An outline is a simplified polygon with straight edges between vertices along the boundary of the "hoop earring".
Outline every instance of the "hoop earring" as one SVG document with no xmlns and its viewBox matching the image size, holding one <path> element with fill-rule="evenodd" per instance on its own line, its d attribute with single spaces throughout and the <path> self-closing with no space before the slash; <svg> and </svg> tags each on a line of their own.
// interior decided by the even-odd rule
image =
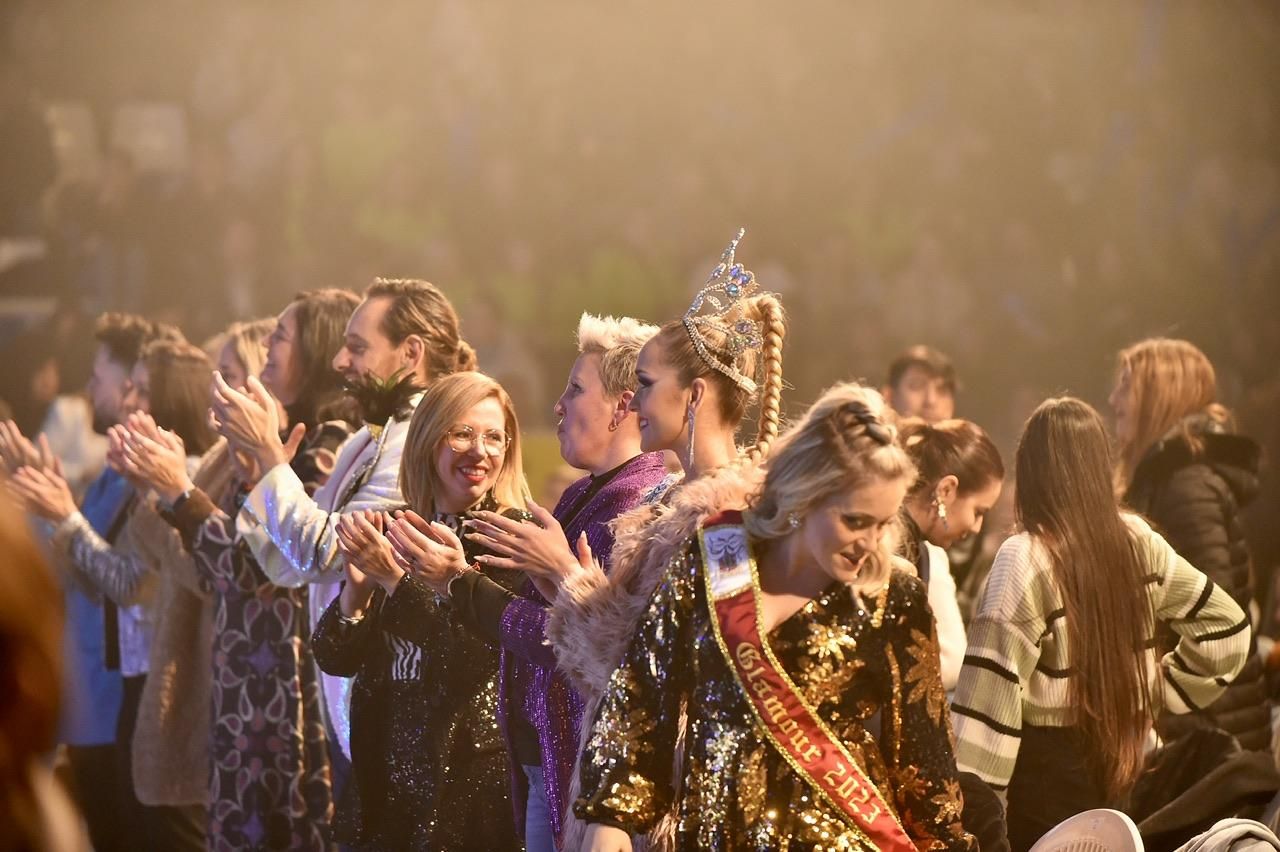
<svg viewBox="0 0 1280 852">
<path fill-rule="evenodd" d="M 687 452 L 688 464 L 691 472 L 694 467 L 695 449 L 696 412 L 691 403 L 687 409 L 687 417 L 688 447 Z"/>
<path fill-rule="evenodd" d="M 608 427 L 608 432 L 616 432 L 618 428 L 618 423 L 612 419 Z"/>
</svg>

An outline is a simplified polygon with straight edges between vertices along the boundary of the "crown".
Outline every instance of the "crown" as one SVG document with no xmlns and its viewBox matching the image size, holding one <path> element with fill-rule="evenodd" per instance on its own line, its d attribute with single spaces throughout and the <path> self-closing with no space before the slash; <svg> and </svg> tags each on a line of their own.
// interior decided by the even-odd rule
<svg viewBox="0 0 1280 852">
<path fill-rule="evenodd" d="M 694 299 L 682 320 L 696 351 L 707 365 L 725 375 L 746 392 L 754 393 L 757 387 L 755 381 L 738 370 L 735 365 L 737 356 L 747 349 L 761 349 L 763 341 L 762 324 L 742 317 L 735 320 L 733 314 L 740 313 L 744 302 L 758 288 L 754 274 L 735 261 L 735 252 L 746 231 L 740 228 L 706 282 Z M 712 343 L 705 334 L 709 330 L 715 330 L 724 336 L 724 344 Z"/>
</svg>

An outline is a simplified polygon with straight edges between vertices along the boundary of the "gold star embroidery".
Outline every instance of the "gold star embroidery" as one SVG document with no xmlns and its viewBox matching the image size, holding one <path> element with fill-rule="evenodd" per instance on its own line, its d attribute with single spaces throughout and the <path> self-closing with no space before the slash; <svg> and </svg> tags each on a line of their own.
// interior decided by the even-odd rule
<svg viewBox="0 0 1280 852">
<path fill-rule="evenodd" d="M 938 643 L 933 636 L 927 636 L 919 630 L 912 629 L 910 633 L 912 642 L 907 651 L 913 661 L 904 678 L 911 688 L 907 698 L 909 703 L 925 702 L 927 716 L 938 725 L 943 725 L 946 697 L 940 676 Z"/>
</svg>

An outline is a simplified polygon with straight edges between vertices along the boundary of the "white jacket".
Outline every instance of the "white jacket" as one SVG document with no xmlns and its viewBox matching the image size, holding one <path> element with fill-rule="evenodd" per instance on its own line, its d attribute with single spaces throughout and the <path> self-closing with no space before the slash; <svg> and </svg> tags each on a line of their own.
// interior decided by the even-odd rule
<svg viewBox="0 0 1280 852">
<path fill-rule="evenodd" d="M 308 585 L 312 630 L 339 592 L 346 566 L 338 546 L 336 524 L 342 514 L 368 509 L 387 510 L 405 505 L 399 487 L 399 469 L 410 418 L 389 421 L 376 439 L 367 425 L 354 433 L 339 448 L 333 471 L 326 483 L 311 498 L 290 464 L 280 464 L 265 474 L 246 499 L 236 521 L 237 533 L 250 549 L 267 578 L 276 585 L 293 588 Z M 345 754 L 350 755 L 349 679 L 321 674 L 329 720 Z M 412 401 L 415 407 L 421 394 Z"/>
</svg>

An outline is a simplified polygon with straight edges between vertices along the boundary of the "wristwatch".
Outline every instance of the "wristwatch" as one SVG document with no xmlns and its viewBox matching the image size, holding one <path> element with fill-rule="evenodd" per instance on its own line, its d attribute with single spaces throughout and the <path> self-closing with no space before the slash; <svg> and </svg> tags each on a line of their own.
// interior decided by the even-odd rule
<svg viewBox="0 0 1280 852">
<path fill-rule="evenodd" d="M 161 498 L 160 502 L 165 509 L 170 513 L 175 515 L 180 508 L 191 496 L 195 487 L 184 490 L 171 504 Z"/>
</svg>

